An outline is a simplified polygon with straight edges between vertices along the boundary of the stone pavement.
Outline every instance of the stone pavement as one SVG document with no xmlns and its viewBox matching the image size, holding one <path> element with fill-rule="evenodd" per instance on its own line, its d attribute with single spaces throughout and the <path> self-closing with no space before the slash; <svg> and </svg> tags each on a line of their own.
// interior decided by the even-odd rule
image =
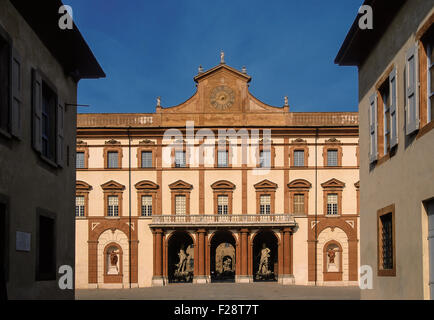
<svg viewBox="0 0 434 320">
<path fill-rule="evenodd" d="M 161 287 L 121 289 L 76 290 L 76 299 L 79 300 L 296 300 L 301 299 L 320 300 L 324 299 L 331 300 L 360 300 L 360 289 L 357 287 L 327 287 L 323 286 L 319 287 L 307 286 L 286 286 L 275 283 L 260 283 L 246 284 L 224 283 L 214 283 L 212 284 L 173 284 Z"/>
</svg>

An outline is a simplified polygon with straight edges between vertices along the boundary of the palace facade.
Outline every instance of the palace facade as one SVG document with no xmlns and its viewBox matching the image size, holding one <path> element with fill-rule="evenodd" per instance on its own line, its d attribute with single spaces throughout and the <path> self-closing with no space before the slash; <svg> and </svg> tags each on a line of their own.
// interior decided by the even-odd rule
<svg viewBox="0 0 434 320">
<path fill-rule="evenodd" d="M 223 56 L 219 65 L 205 72 L 201 67 L 196 77 L 197 91 L 191 98 L 178 106 L 162 107 L 159 98 L 155 114 L 78 114 L 76 167 L 77 171 L 76 194 L 76 288 L 144 287 L 179 282 L 207 283 L 217 281 L 251 282 L 256 281 L 277 281 L 284 284 L 357 285 L 359 261 L 359 172 L 358 113 L 311 113 L 291 112 L 286 98 L 283 107 L 271 107 L 255 98 L 249 91 L 250 78 L 245 69 L 239 71 L 225 64 Z"/>
</svg>

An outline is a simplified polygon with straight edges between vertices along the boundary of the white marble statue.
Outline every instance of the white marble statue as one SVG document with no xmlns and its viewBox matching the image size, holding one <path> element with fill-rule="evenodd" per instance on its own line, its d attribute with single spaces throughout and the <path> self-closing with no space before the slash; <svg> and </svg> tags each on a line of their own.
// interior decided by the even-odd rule
<svg viewBox="0 0 434 320">
<path fill-rule="evenodd" d="M 179 259 L 179 263 L 175 266 L 177 266 L 177 272 L 181 272 L 179 273 L 185 272 L 186 268 L 187 258 L 187 256 L 184 250 L 181 247 L 179 254 L 178 252 Z"/>
<path fill-rule="evenodd" d="M 265 274 L 269 272 L 268 265 L 268 259 L 270 256 L 269 254 L 271 250 L 265 246 L 267 245 L 264 243 L 261 251 L 261 255 L 259 264 L 259 268 L 258 273 L 261 274 Z"/>
</svg>

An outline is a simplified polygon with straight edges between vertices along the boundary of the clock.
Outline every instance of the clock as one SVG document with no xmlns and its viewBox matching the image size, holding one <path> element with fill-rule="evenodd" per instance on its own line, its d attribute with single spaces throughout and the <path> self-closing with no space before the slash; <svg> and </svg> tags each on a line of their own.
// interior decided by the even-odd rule
<svg viewBox="0 0 434 320">
<path fill-rule="evenodd" d="M 222 85 L 214 88 L 211 93 L 210 98 L 210 102 L 213 107 L 218 110 L 225 110 L 230 108 L 233 104 L 235 100 L 235 95 L 233 90 L 226 86 Z"/>
</svg>

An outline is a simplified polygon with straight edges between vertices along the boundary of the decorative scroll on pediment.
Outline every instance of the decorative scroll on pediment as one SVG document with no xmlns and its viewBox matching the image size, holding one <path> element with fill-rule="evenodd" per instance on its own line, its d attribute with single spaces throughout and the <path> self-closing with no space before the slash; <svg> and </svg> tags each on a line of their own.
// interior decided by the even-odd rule
<svg viewBox="0 0 434 320">
<path fill-rule="evenodd" d="M 169 188 L 172 190 L 190 190 L 194 187 L 192 185 L 184 181 L 180 180 L 177 181 L 169 185 Z"/>
<path fill-rule="evenodd" d="M 76 190 L 80 190 L 78 191 L 84 190 L 88 191 L 92 190 L 92 186 L 91 186 L 87 183 L 83 181 L 78 180 L 77 182 L 76 180 Z"/>
<path fill-rule="evenodd" d="M 358 190 L 360 187 L 360 181 L 359 181 L 355 183 L 354 185 Z"/>
<path fill-rule="evenodd" d="M 322 187 L 325 188 L 344 188 L 346 184 L 334 178 L 331 179 L 321 184 Z"/>
<path fill-rule="evenodd" d="M 331 138 L 325 141 L 325 143 L 340 143 L 342 142 L 334 137 Z"/>
<path fill-rule="evenodd" d="M 155 142 L 148 139 L 146 139 L 141 141 L 140 140 L 139 145 L 155 145 Z"/>
<path fill-rule="evenodd" d="M 221 180 L 216 182 L 211 185 L 211 188 L 215 190 L 234 190 L 236 185 L 226 180 Z"/>
<path fill-rule="evenodd" d="M 124 190 L 125 188 L 125 186 L 115 181 L 111 180 L 101 185 L 101 188 L 104 190 Z"/>
<path fill-rule="evenodd" d="M 141 181 L 136 184 L 135 183 L 135 188 L 139 190 L 155 190 L 159 188 L 158 184 L 155 183 L 151 181 L 147 180 L 142 180 L 144 181 Z"/>
<path fill-rule="evenodd" d="M 298 139 L 292 140 L 292 143 L 302 144 L 303 143 L 307 143 L 307 141 L 301 138 L 296 138 Z"/>
<path fill-rule="evenodd" d="M 277 189 L 278 185 L 277 184 L 270 181 L 266 179 L 254 185 L 255 189 Z"/>
<path fill-rule="evenodd" d="M 114 139 L 112 139 L 110 140 L 105 142 L 106 145 L 119 145 L 122 144 L 118 141 Z"/>
<path fill-rule="evenodd" d="M 312 186 L 312 184 L 306 180 L 302 179 L 297 179 L 295 180 L 294 180 L 288 184 L 288 187 L 292 189 L 309 188 L 313 187 Z"/>
</svg>

